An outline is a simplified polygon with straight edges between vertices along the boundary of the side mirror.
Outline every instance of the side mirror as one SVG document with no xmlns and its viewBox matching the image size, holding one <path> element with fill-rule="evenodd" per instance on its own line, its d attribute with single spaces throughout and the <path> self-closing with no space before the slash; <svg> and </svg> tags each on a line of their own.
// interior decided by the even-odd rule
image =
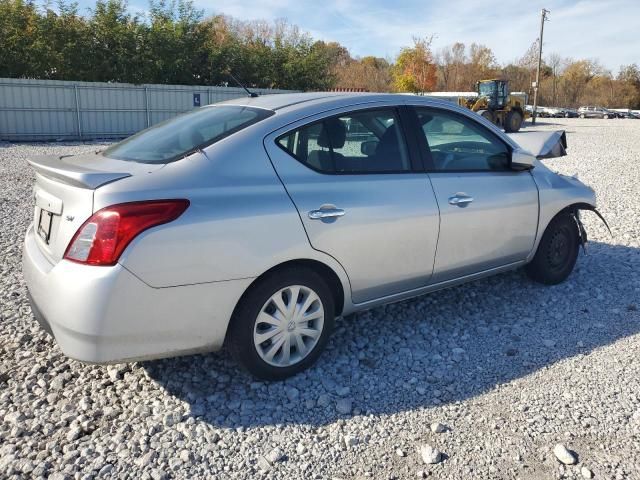
<svg viewBox="0 0 640 480">
<path fill-rule="evenodd" d="M 379 142 L 376 140 L 372 140 L 370 141 L 366 141 L 361 143 L 361 145 L 360 149 L 362 154 L 366 156 L 371 156 L 375 154 L 377 147 Z"/>
<path fill-rule="evenodd" d="M 535 165 L 536 157 L 530 153 L 524 150 L 519 149 L 512 151 L 511 160 L 511 168 L 514 170 L 528 170 L 533 169 Z"/>
</svg>

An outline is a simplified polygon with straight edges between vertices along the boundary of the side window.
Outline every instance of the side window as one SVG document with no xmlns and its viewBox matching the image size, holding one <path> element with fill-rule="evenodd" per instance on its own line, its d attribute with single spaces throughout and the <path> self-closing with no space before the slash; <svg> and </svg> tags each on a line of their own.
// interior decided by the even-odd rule
<svg viewBox="0 0 640 480">
<path fill-rule="evenodd" d="M 416 112 L 430 151 L 435 171 L 503 171 L 509 169 L 510 155 L 508 147 L 482 125 L 464 116 L 438 109 L 416 108 Z"/>
<path fill-rule="evenodd" d="M 313 169 L 325 173 L 343 174 L 404 172 L 410 170 L 409 157 L 395 109 L 382 109 L 349 113 L 325 119 L 292 131 L 276 140 L 279 145 L 301 162 Z"/>
</svg>

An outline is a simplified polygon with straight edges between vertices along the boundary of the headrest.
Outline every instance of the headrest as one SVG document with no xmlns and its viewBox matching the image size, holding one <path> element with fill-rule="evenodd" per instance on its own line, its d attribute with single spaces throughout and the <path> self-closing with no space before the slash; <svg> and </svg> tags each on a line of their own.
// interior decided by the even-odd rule
<svg viewBox="0 0 640 480">
<path fill-rule="evenodd" d="M 346 139 L 346 128 L 343 122 L 338 118 L 334 118 L 325 119 L 322 124 L 322 128 L 318 140 L 318 145 L 323 148 L 330 148 L 338 149 L 344 146 Z"/>
</svg>

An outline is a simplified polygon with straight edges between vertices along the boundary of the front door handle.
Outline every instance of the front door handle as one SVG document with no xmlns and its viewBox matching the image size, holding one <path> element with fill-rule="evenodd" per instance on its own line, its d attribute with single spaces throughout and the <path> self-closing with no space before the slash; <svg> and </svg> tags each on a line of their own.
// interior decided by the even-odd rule
<svg viewBox="0 0 640 480">
<path fill-rule="evenodd" d="M 322 209 L 313 210 L 308 212 L 308 217 L 313 220 L 329 218 L 333 218 L 340 217 L 344 216 L 346 212 L 342 209 L 336 208 L 320 208 Z"/>
<path fill-rule="evenodd" d="M 448 202 L 450 203 L 449 204 L 461 207 L 465 207 L 466 206 L 474 201 L 474 198 L 468 195 L 462 193 L 458 193 L 453 196 L 449 197 Z"/>
</svg>

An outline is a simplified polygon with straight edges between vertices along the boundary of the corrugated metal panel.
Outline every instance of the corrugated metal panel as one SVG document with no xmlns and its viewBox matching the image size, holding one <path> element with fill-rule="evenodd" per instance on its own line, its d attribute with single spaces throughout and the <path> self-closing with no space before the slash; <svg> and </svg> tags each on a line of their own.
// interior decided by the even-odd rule
<svg viewBox="0 0 640 480">
<path fill-rule="evenodd" d="M 91 139 L 124 137 L 159 122 L 194 108 L 194 94 L 200 94 L 200 106 L 245 96 L 246 92 L 242 88 L 225 87 L 167 85 L 146 85 L 19 79 L 0 79 L 0 140 L 22 141 L 68 139 Z M 291 93 L 286 90 L 271 90 L 259 89 L 260 94 Z"/>
</svg>

